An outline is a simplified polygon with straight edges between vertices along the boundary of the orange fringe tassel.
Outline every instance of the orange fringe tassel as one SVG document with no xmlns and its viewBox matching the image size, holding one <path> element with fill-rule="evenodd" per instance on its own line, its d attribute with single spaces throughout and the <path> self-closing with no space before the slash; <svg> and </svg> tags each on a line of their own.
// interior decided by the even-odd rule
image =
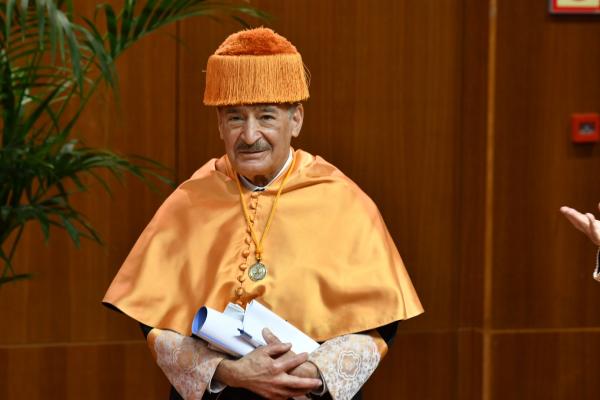
<svg viewBox="0 0 600 400">
<path fill-rule="evenodd" d="M 266 103 L 291 103 L 305 100 L 309 98 L 308 83 L 308 76 L 301 58 L 300 54 L 276 54 L 272 55 L 212 55 L 208 61 L 206 75 L 206 85 L 203 104 L 213 106 Z"/>
</svg>

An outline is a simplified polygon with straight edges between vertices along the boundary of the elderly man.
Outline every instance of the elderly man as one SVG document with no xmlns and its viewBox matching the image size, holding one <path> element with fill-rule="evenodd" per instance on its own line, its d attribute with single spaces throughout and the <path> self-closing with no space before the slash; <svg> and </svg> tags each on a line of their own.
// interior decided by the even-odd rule
<svg viewBox="0 0 600 400">
<path fill-rule="evenodd" d="M 219 399 L 284 399 L 309 395 L 344 400 L 353 398 L 381 361 L 399 321 L 422 313 L 422 308 L 399 255 L 375 205 L 350 179 L 321 158 L 290 147 L 291 140 L 301 132 L 304 110 L 301 101 L 308 99 L 308 85 L 302 60 L 294 45 L 269 29 L 262 28 L 233 33 L 208 60 L 204 104 L 217 107 L 218 127 L 227 154 L 204 165 L 165 201 L 135 245 L 105 296 L 104 303 L 141 322 L 154 358 L 175 389 L 171 398 L 200 399 L 219 393 Z M 232 359 L 208 346 L 206 342 L 190 336 L 193 316 L 202 305 L 222 311 L 230 301 L 244 306 L 254 298 L 322 344 L 312 354 L 295 354 L 266 329 L 263 333 L 266 344 L 240 359 Z"/>
<path fill-rule="evenodd" d="M 600 248 L 600 221 L 596 220 L 595 216 L 591 213 L 584 214 L 570 207 L 564 206 L 559 209 L 571 223 L 574 227 L 584 233 L 590 240 L 594 244 Z M 593 278 L 600 282 L 600 249 L 597 254 L 596 268 L 593 273 Z M 600 210 L 600 204 L 598 206 Z"/>
</svg>

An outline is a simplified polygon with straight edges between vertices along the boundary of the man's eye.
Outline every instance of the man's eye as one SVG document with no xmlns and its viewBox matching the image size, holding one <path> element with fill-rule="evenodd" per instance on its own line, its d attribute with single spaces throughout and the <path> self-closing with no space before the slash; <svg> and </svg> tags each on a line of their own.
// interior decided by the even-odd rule
<svg viewBox="0 0 600 400">
<path fill-rule="evenodd" d="M 233 121 L 231 122 L 240 121 L 243 119 L 239 116 L 230 116 L 228 119 L 228 121 Z"/>
<path fill-rule="evenodd" d="M 263 120 L 273 120 L 276 118 L 272 115 L 268 115 L 269 114 L 265 115 L 262 115 L 261 118 Z"/>
</svg>

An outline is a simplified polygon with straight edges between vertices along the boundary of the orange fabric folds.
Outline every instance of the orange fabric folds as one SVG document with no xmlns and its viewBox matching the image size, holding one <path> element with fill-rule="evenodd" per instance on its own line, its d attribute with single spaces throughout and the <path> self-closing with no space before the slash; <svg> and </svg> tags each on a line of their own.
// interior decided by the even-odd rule
<svg viewBox="0 0 600 400">
<path fill-rule="evenodd" d="M 269 233 L 264 242 L 263 262 L 269 270 L 266 278 L 255 283 L 247 277 L 247 270 L 254 262 L 254 247 L 242 213 L 238 191 L 231 171 L 217 171 L 217 160 L 211 160 L 185 182 L 164 202 L 140 237 L 109 288 L 104 300 L 138 321 L 153 327 L 173 330 L 189 336 L 194 314 L 203 304 L 222 311 L 228 302 L 237 301 L 243 303 L 255 298 L 318 341 L 353 332 L 360 332 L 420 314 L 423 310 L 396 248 L 375 205 L 352 181 L 323 159 L 298 149 L 294 168 L 284 189 Z M 261 234 L 278 187 L 276 182 L 263 193 L 245 193 L 245 199 L 252 213 L 257 233 Z"/>
</svg>

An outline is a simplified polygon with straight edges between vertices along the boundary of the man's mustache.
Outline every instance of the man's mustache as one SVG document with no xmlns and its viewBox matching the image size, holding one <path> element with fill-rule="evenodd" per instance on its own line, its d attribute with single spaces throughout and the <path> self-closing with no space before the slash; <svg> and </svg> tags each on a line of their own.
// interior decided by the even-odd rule
<svg viewBox="0 0 600 400">
<path fill-rule="evenodd" d="M 241 152 L 259 152 L 269 150 L 271 150 L 271 146 L 265 139 L 260 139 L 251 144 L 248 144 L 242 141 L 238 142 L 235 147 L 235 150 Z"/>
</svg>

